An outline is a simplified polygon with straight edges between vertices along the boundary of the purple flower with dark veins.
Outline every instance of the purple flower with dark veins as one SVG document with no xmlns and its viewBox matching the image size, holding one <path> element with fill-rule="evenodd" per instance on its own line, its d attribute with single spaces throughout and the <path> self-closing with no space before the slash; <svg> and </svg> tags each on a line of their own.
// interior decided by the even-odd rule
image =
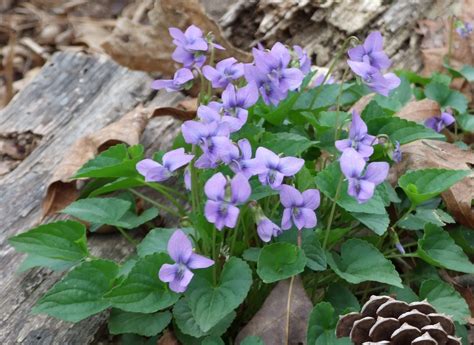
<svg viewBox="0 0 474 345">
<path fill-rule="evenodd" d="M 202 69 L 203 74 L 211 83 L 213 88 L 224 88 L 230 83 L 234 80 L 238 79 L 243 76 L 244 71 L 242 63 L 237 63 L 237 60 L 232 57 L 223 60 L 217 63 L 215 68 L 211 66 L 204 66 Z"/>
<path fill-rule="evenodd" d="M 357 75 L 361 77 L 364 82 L 371 90 L 384 96 L 388 96 L 389 92 L 399 86 L 401 81 L 394 73 L 390 73 L 382 74 L 380 70 L 364 62 L 360 62 L 349 60 L 347 62 L 353 72 Z"/>
<path fill-rule="evenodd" d="M 377 138 L 369 134 L 367 126 L 360 116 L 357 112 L 353 110 L 352 115 L 352 120 L 348 139 L 338 140 L 335 143 L 336 148 L 341 152 L 342 152 L 349 148 L 352 148 L 358 152 L 362 157 L 367 158 L 371 156 L 374 150 L 372 146 L 377 143 Z"/>
<path fill-rule="evenodd" d="M 259 147 L 256 152 L 256 158 L 258 162 L 264 166 L 264 172 L 258 174 L 258 178 L 262 184 L 267 185 L 274 189 L 278 189 L 281 185 L 285 176 L 293 176 L 304 166 L 304 159 L 293 157 L 280 157 L 273 152 L 263 147 Z"/>
<path fill-rule="evenodd" d="M 294 45 L 293 47 L 293 51 L 296 56 L 296 65 L 295 67 L 299 68 L 302 73 L 306 75 L 309 72 L 311 68 L 311 61 L 307 54 L 305 50 L 304 50 L 298 45 Z"/>
<path fill-rule="evenodd" d="M 252 149 L 249 141 L 246 138 L 238 140 L 237 146 L 234 146 L 233 149 L 228 151 L 226 155 L 222 155 L 222 159 L 224 163 L 228 164 L 231 170 L 235 173 L 241 173 L 247 178 L 262 173 L 266 170 L 265 166 L 258 160 L 256 158 L 252 159 Z"/>
<path fill-rule="evenodd" d="M 176 71 L 172 80 L 156 80 L 151 83 L 151 88 L 158 90 L 165 89 L 169 92 L 175 91 L 179 91 L 185 88 L 190 84 L 190 81 L 194 79 L 194 75 L 193 75 L 192 71 L 186 68 L 181 68 Z"/>
<path fill-rule="evenodd" d="M 243 174 L 236 174 L 229 183 L 222 173 L 216 173 L 206 182 L 204 190 L 208 199 L 206 202 L 204 212 L 207 220 L 215 225 L 218 230 L 222 230 L 225 226 L 231 228 L 235 228 L 240 211 L 237 206 L 246 202 L 251 193 L 251 187 L 247 179 Z"/>
<path fill-rule="evenodd" d="M 402 161 L 402 153 L 399 141 L 396 141 L 395 143 L 395 147 L 392 153 L 392 158 L 394 162 L 399 163 Z"/>
<path fill-rule="evenodd" d="M 250 64 L 244 64 L 244 73 L 245 77 L 249 84 L 254 84 L 257 88 L 260 93 L 265 104 L 269 104 L 278 105 L 280 101 L 287 97 L 287 91 L 281 89 L 270 79 L 265 71 L 262 71 L 255 66 Z"/>
<path fill-rule="evenodd" d="M 178 229 L 173 233 L 168 242 L 167 249 L 170 256 L 175 262 L 175 264 L 163 264 L 159 271 L 158 275 L 160 280 L 169 284 L 171 290 L 177 293 L 181 293 L 186 290 L 194 275 L 190 269 L 200 269 L 209 267 L 213 265 L 214 261 L 206 257 L 200 255 L 193 252 L 192 244 L 184 232 Z"/>
<path fill-rule="evenodd" d="M 367 64 L 379 70 L 386 69 L 390 67 L 391 63 L 390 59 L 383 50 L 383 38 L 380 32 L 376 31 L 370 33 L 362 45 L 359 45 L 351 49 L 349 49 L 348 53 L 350 60 Z"/>
<path fill-rule="evenodd" d="M 450 113 L 446 112 L 442 112 L 440 116 L 435 116 L 430 118 L 425 121 L 425 126 L 432 129 L 437 132 L 441 132 L 444 128 L 449 126 L 455 122 L 455 119 Z"/>
<path fill-rule="evenodd" d="M 202 31 L 197 27 L 192 25 L 183 33 L 179 28 L 169 28 L 169 32 L 173 39 L 173 43 L 177 46 L 171 57 L 176 61 L 183 64 L 186 67 L 191 67 L 195 65 L 199 67 L 203 65 L 206 58 L 205 53 L 208 49 L 208 44 L 204 37 Z"/>
<path fill-rule="evenodd" d="M 320 194 L 318 190 L 314 189 L 308 189 L 302 193 L 292 186 L 286 185 L 282 185 L 280 191 L 280 200 L 285 209 L 284 209 L 281 229 L 286 230 L 291 228 L 293 223 L 299 231 L 303 228 L 314 228 L 317 223 L 317 218 L 314 210 L 318 208 L 320 203 Z"/>
<path fill-rule="evenodd" d="M 462 39 L 467 39 L 473 31 L 473 27 L 471 23 L 465 22 L 463 22 L 459 20 L 457 20 L 455 24 L 456 28 L 456 31 Z"/>
<path fill-rule="evenodd" d="M 277 225 L 270 220 L 270 219 L 263 215 L 263 216 L 259 217 L 257 224 L 257 231 L 258 235 L 263 242 L 269 242 L 272 238 L 273 237 L 277 237 L 282 233 L 282 229 Z"/>
<path fill-rule="evenodd" d="M 364 173 L 364 170 L 366 163 L 363 157 L 352 148 L 348 148 L 343 153 L 340 159 L 340 166 L 343 173 L 348 181 L 348 194 L 357 199 L 358 203 L 364 203 L 371 199 L 374 193 L 376 186 L 384 181 L 388 177 L 389 164 L 385 162 L 377 162 L 369 163 Z"/>
<path fill-rule="evenodd" d="M 162 164 L 159 163 L 151 159 L 145 159 L 137 163 L 136 168 L 139 173 L 144 176 L 146 182 L 159 182 L 164 181 L 168 179 L 172 176 L 174 171 L 189 163 L 194 157 L 194 155 L 186 154 L 183 148 L 179 148 L 165 153 L 162 159 Z"/>
</svg>

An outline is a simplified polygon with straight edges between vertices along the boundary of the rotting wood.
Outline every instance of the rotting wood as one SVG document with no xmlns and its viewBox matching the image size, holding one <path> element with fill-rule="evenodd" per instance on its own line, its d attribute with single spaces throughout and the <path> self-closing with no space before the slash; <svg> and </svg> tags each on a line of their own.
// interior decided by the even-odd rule
<svg viewBox="0 0 474 345">
<path fill-rule="evenodd" d="M 37 225 L 41 217 L 41 202 L 45 192 L 45 186 L 69 146 L 79 138 L 96 131 L 116 120 L 140 103 L 150 101 L 153 105 L 168 106 L 175 104 L 182 96 L 178 94 L 159 94 L 153 99 L 154 93 L 149 87 L 150 79 L 145 73 L 130 71 L 101 56 L 97 57 L 76 53 L 57 53 L 45 66 L 41 72 L 0 114 L 0 135 L 5 136 L 9 133 L 32 133 L 41 138 L 35 149 L 12 171 L 0 177 L 0 217 L 3 221 L 0 236 L 0 345 L 23 344 L 47 345 L 56 344 L 80 345 L 93 343 L 98 332 L 103 329 L 107 318 L 106 312 L 74 324 L 60 321 L 44 315 L 34 315 L 29 312 L 35 303 L 62 275 L 48 270 L 36 268 L 22 273 L 16 272 L 24 257 L 7 244 L 7 238 Z M 152 119 L 143 136 L 143 141 L 149 154 L 155 150 L 168 148 L 178 128 L 178 122 L 168 117 Z M 133 250 L 119 235 L 105 235 L 93 234 L 88 241 L 93 255 L 121 260 Z"/>
</svg>

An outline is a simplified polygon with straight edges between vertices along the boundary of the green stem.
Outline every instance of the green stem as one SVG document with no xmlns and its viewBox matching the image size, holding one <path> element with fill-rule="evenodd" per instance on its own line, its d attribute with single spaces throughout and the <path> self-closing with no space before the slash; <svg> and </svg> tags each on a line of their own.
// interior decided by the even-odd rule
<svg viewBox="0 0 474 345">
<path fill-rule="evenodd" d="M 340 103 L 340 99 L 342 94 L 344 82 L 346 76 L 349 69 L 346 67 L 343 74 L 338 93 L 336 100 L 336 121 L 335 128 L 336 126 L 335 137 L 335 141 L 338 140 L 339 135 L 341 128 L 339 124 L 339 119 Z"/>
<path fill-rule="evenodd" d="M 180 214 L 180 216 L 182 216 L 186 215 L 186 212 L 184 208 L 169 192 L 164 189 L 162 185 L 149 183 L 145 182 L 145 185 L 157 191 L 161 194 L 177 208 Z"/>
<path fill-rule="evenodd" d="M 334 217 L 336 207 L 340 192 L 343 182 L 343 176 L 341 173 L 338 183 L 335 196 L 332 205 L 330 212 L 328 223 L 326 228 L 324 240 L 323 245 L 323 252 L 326 248 L 330 231 Z"/>
<path fill-rule="evenodd" d="M 448 50 L 447 57 L 446 55 L 448 65 L 450 65 L 450 61 L 452 52 L 453 41 L 454 33 L 454 22 L 455 24 L 454 16 L 451 16 L 450 19 L 450 24 L 448 40 Z"/>
<path fill-rule="evenodd" d="M 136 246 L 139 244 L 129 235 L 128 235 L 126 231 L 120 227 L 116 226 L 116 227 L 119 231 L 124 237 L 127 241 L 129 241 L 132 245 Z"/>
<path fill-rule="evenodd" d="M 213 270 L 213 282 L 215 286 L 217 283 L 217 266 L 218 262 L 217 261 L 216 248 L 216 244 L 217 230 L 215 226 L 213 227 L 212 240 L 212 256 L 214 261 Z"/>
<path fill-rule="evenodd" d="M 129 189 L 129 191 L 142 199 L 152 205 L 156 207 L 160 210 L 163 210 L 170 214 L 171 214 L 177 217 L 181 217 L 181 216 L 178 212 L 173 209 L 166 206 L 155 201 L 143 194 L 133 189 Z"/>
<path fill-rule="evenodd" d="M 350 43 L 353 41 L 356 43 L 359 43 L 359 39 L 355 36 L 351 36 L 346 39 L 334 58 L 320 86 L 323 86 L 329 77 L 332 73 L 338 62 L 342 56 L 346 51 Z M 316 101 L 323 87 L 319 87 L 316 92 L 314 97 L 310 105 L 309 109 L 311 110 L 315 104 Z"/>
<path fill-rule="evenodd" d="M 285 344 L 287 345 L 289 344 L 290 326 L 291 303 L 291 299 L 293 286 L 295 278 L 295 276 L 292 276 L 290 281 L 289 290 L 288 288 L 287 304 L 286 323 L 286 329 L 285 327 L 286 335 Z"/>
<path fill-rule="evenodd" d="M 418 254 L 415 252 L 411 253 L 401 254 L 394 254 L 385 256 L 385 257 L 390 259 L 393 258 L 397 258 L 414 257 L 418 257 Z"/>
<path fill-rule="evenodd" d="M 405 219 L 411 212 L 415 210 L 416 207 L 412 205 L 411 205 L 407 211 L 392 225 L 392 228 L 394 228 L 398 226 L 399 222 Z"/>
</svg>

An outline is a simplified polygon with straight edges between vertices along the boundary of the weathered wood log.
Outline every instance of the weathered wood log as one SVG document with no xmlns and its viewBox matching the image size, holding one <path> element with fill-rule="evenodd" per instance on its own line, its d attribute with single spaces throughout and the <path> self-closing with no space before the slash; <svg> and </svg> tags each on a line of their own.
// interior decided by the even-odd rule
<svg viewBox="0 0 474 345">
<path fill-rule="evenodd" d="M 149 88 L 150 78 L 142 72 L 135 72 L 119 66 L 107 58 L 68 53 L 57 53 L 42 71 L 0 114 L 0 138 L 22 134 L 34 137 L 37 145 L 18 165 L 15 169 L 0 177 L 0 217 L 2 224 L 0 235 L 0 344 L 45 344 L 89 344 L 94 341 L 98 332 L 105 324 L 107 313 L 91 317 L 76 324 L 62 322 L 44 315 L 33 315 L 29 312 L 35 303 L 63 274 L 37 268 L 21 273 L 16 272 L 23 257 L 6 242 L 9 237 L 37 225 L 41 218 L 41 204 L 47 182 L 66 151 L 77 139 L 100 129 L 119 118 L 139 103 L 150 101 L 157 105 L 170 106 L 180 99 L 180 95 L 160 94 L 153 100 L 154 92 Z M 122 259 L 132 252 L 132 248 L 118 235 L 93 235 L 89 236 L 89 246 L 93 254 L 104 258 Z M 177 124 L 175 120 L 166 117 L 152 120 L 143 137 L 149 149 L 168 149 L 176 132 Z"/>
<path fill-rule="evenodd" d="M 239 0 L 220 18 L 219 23 L 223 26 L 225 34 L 234 45 L 245 50 L 259 42 L 268 47 L 278 40 L 289 45 L 298 44 L 305 48 L 318 66 L 327 66 L 346 38 L 353 35 L 363 38 L 372 30 L 380 30 L 384 36 L 386 51 L 393 60 L 395 68 L 405 68 L 417 71 L 421 69 L 422 63 L 419 49 L 421 36 L 416 33 L 418 20 L 440 16 L 445 16 L 451 6 L 456 1 L 448 0 L 401 0 L 389 2 L 378 0 L 367 0 L 359 1 L 345 0 L 337 1 L 295 0 L 279 1 L 257 0 Z M 203 1 L 209 10 L 214 5 L 212 0 Z"/>
</svg>

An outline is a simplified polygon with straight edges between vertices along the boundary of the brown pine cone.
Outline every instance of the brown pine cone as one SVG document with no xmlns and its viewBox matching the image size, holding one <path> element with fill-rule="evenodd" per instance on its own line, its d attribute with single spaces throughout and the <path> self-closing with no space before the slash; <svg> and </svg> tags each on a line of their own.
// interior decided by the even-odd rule
<svg viewBox="0 0 474 345">
<path fill-rule="evenodd" d="M 364 305 L 360 313 L 351 313 L 341 316 L 337 325 L 336 332 L 337 337 L 350 337 L 353 343 L 357 345 L 437 345 L 461 345 L 460 339 L 454 336 L 455 327 L 451 317 L 438 313 L 427 301 L 408 303 L 396 300 L 388 296 L 372 296 Z"/>
</svg>

